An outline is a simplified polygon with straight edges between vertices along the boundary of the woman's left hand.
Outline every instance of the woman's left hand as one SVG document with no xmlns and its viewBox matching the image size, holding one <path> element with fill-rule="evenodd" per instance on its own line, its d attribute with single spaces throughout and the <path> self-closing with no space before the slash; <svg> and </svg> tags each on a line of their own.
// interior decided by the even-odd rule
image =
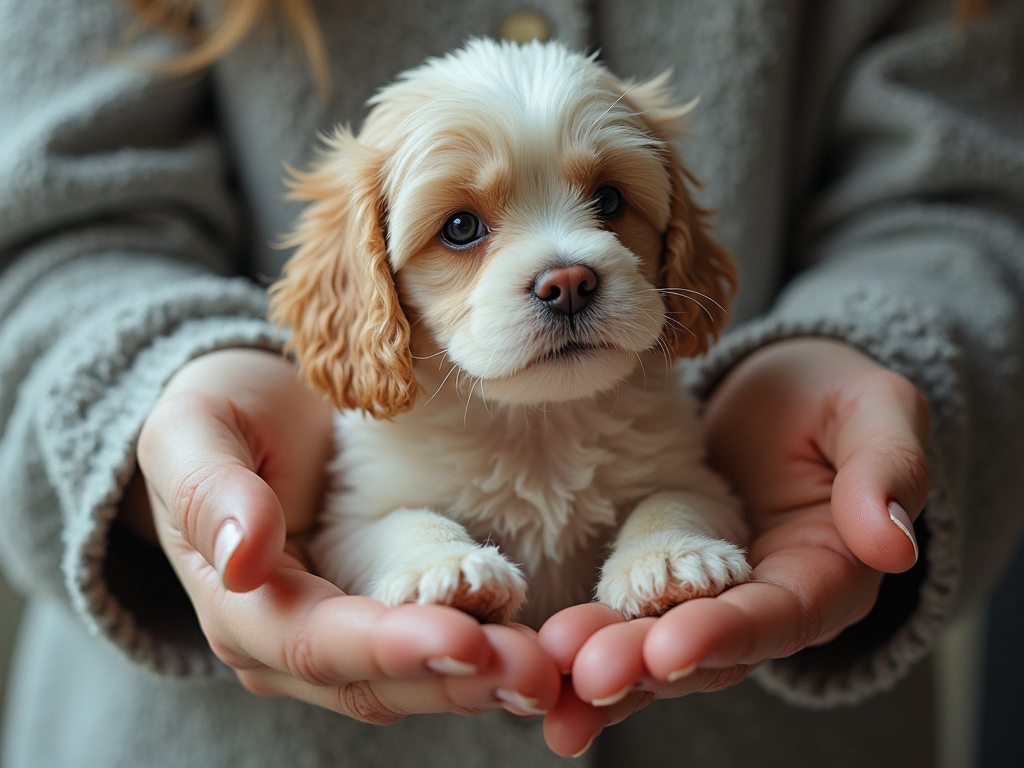
<svg viewBox="0 0 1024 768">
<path fill-rule="evenodd" d="M 572 607 L 552 616 L 540 631 L 540 640 L 568 678 L 558 705 L 545 716 L 545 735 L 553 751 L 568 756 L 582 752 L 605 726 L 619 722 L 654 699 L 722 689 L 737 683 L 764 660 L 788 656 L 806 647 L 826 643 L 872 610 L 884 572 L 895 573 L 910 568 L 919 556 L 911 522 L 922 510 L 931 483 L 924 452 L 930 421 L 925 400 L 911 383 L 842 342 L 808 338 L 770 344 L 747 357 L 722 381 L 707 404 L 704 420 L 710 463 L 727 478 L 744 503 L 752 535 L 748 556 L 753 569 L 752 579 L 715 597 L 690 600 L 657 617 L 628 621 L 608 607 L 594 603 Z"/>
</svg>

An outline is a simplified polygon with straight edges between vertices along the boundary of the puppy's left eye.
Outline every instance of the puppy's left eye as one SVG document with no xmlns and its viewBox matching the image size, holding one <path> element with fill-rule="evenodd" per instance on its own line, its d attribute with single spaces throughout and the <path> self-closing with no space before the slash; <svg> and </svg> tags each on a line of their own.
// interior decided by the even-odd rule
<svg viewBox="0 0 1024 768">
<path fill-rule="evenodd" d="M 625 207 L 625 202 L 621 193 L 615 186 L 605 186 L 600 188 L 594 193 L 593 200 L 595 211 L 600 218 L 607 220 L 613 220 L 618 218 L 624 213 Z"/>
<path fill-rule="evenodd" d="M 449 246 L 458 247 L 466 246 L 484 236 L 487 230 L 477 216 L 467 211 L 462 211 L 448 218 L 442 228 L 441 233 L 442 240 Z"/>
</svg>

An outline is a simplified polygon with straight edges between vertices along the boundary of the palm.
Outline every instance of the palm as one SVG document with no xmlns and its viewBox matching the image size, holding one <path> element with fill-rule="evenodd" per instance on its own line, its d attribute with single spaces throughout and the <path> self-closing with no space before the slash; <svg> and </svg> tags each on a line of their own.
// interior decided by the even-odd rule
<svg viewBox="0 0 1024 768">
<path fill-rule="evenodd" d="M 705 420 L 710 462 L 727 477 L 744 503 L 752 534 L 748 554 L 753 570 L 752 580 L 714 598 L 692 599 L 661 616 L 627 622 L 606 607 L 595 604 L 575 606 L 551 618 L 541 631 L 541 642 L 573 682 L 545 723 L 549 744 L 561 754 L 574 754 L 608 723 L 618 721 L 655 698 L 719 689 L 740 681 L 756 664 L 828 641 L 871 610 L 884 571 L 905 571 L 916 559 L 916 548 L 890 519 L 887 504 L 896 500 L 914 515 L 923 508 L 928 482 L 923 447 L 928 427 L 927 410 L 913 386 L 847 346 L 831 341 L 801 340 L 769 346 L 741 363 L 717 389 L 707 406 Z M 615 704 L 599 707 L 584 703 L 611 699 L 638 686 Z"/>
<path fill-rule="evenodd" d="M 392 722 L 414 712 L 477 712 L 504 706 L 515 712 L 549 708 L 558 695 L 558 674 L 530 630 L 501 626 L 481 626 L 466 614 L 446 606 L 405 605 L 390 609 L 368 598 L 344 595 L 335 585 L 317 577 L 285 549 L 286 542 L 311 530 L 319 504 L 324 463 L 331 450 L 332 410 L 308 390 L 285 359 L 258 351 L 241 349 L 214 352 L 188 363 L 171 381 L 146 423 L 139 444 L 140 475 L 134 486 L 150 495 L 134 493 L 122 507 L 123 520 L 144 535 L 155 532 L 190 598 L 212 648 L 250 690 L 263 694 L 288 695 L 374 723 Z M 232 527 L 241 535 L 223 537 Z"/>
</svg>

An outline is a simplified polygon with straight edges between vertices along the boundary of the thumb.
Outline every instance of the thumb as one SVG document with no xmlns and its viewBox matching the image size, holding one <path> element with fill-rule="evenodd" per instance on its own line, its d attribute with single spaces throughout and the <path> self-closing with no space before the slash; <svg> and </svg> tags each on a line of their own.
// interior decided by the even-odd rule
<svg viewBox="0 0 1024 768">
<path fill-rule="evenodd" d="M 260 587 L 280 564 L 286 529 L 282 507 L 272 488 L 259 476 L 249 437 L 251 431 L 244 415 L 227 397 L 184 392 L 159 403 L 150 415 L 140 435 L 138 450 L 139 466 L 146 479 L 160 540 L 180 577 L 190 551 L 198 551 L 218 572 L 223 585 L 231 591 L 244 592 Z"/>
<path fill-rule="evenodd" d="M 871 568 L 892 573 L 906 571 L 917 561 L 918 549 L 912 522 L 922 511 L 931 484 L 924 447 L 929 429 L 929 417 L 926 403 L 916 388 L 904 378 L 888 371 L 880 371 L 865 377 L 863 390 L 847 402 L 837 405 L 830 456 L 837 473 L 833 482 L 831 503 L 834 522 L 844 542 L 859 559 Z"/>
</svg>

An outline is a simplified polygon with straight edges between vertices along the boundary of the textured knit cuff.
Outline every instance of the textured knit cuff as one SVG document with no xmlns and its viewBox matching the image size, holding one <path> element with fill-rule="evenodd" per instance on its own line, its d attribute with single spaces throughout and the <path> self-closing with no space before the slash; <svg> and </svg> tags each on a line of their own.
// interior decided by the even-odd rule
<svg viewBox="0 0 1024 768">
<path fill-rule="evenodd" d="M 856 704 L 874 694 L 891 688 L 931 649 L 953 606 L 953 597 L 960 579 L 960 542 L 952 458 L 961 432 L 962 397 L 956 372 L 957 350 L 937 318 L 882 288 L 854 288 L 837 297 L 835 290 L 819 291 L 815 301 L 814 281 L 799 281 L 780 301 L 773 313 L 731 331 L 706 356 L 693 362 L 687 373 L 688 385 L 704 398 L 744 356 L 770 343 L 801 337 L 822 337 L 838 340 L 858 348 L 884 366 L 910 379 L 926 397 L 933 418 L 927 453 L 933 484 L 924 512 L 915 524 L 922 550 L 919 563 L 905 574 L 886 575 L 876 606 L 868 617 L 825 646 L 806 649 L 788 658 L 769 661 L 756 670 L 753 676 L 766 688 L 793 704 L 816 708 Z"/>
<path fill-rule="evenodd" d="M 135 445 L 142 426 L 169 378 L 189 360 L 216 349 L 242 346 L 278 350 L 284 345 L 281 332 L 263 319 L 266 307 L 262 290 L 245 280 L 204 277 L 177 282 L 138 304 L 122 303 L 84 329 L 87 339 L 66 338 L 60 356 L 61 371 L 52 378 L 41 420 L 41 444 L 65 514 L 62 571 L 73 606 L 91 630 L 110 639 L 135 660 L 166 674 L 210 673 L 220 667 L 203 643 L 182 644 L 144 629 L 110 590 L 104 571 L 112 524 L 125 488 L 135 468 Z"/>
</svg>

